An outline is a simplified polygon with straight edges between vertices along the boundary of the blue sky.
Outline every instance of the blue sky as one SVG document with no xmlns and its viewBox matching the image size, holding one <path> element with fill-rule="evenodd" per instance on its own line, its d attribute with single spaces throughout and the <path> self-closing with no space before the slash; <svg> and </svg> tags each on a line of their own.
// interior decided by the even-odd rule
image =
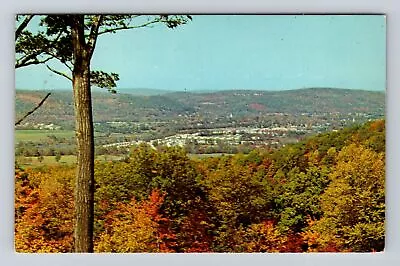
<svg viewBox="0 0 400 266">
<path fill-rule="evenodd" d="M 331 87 L 383 91 L 386 85 L 386 24 L 384 16 L 359 15 L 342 15 L 338 16 L 324 15 L 199 15 L 195 15 L 190 23 L 175 29 L 169 29 L 164 26 L 126 31 L 100 37 L 92 61 L 92 69 L 120 73 L 120 79 L 117 89 L 122 92 L 124 88 L 149 88 L 181 91 L 185 89 L 189 91 L 197 90 L 248 89 L 273 90 L 296 89 L 310 87 Z M 68 80 L 51 73 L 43 66 L 35 66 L 16 70 L 16 89 L 39 89 L 72 88 Z"/>
</svg>

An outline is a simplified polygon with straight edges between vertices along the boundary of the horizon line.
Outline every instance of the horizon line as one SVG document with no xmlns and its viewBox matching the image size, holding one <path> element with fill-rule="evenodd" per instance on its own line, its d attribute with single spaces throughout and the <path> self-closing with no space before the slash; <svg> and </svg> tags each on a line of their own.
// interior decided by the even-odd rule
<svg viewBox="0 0 400 266">
<path fill-rule="evenodd" d="M 309 86 L 311 87 L 289 88 L 288 89 L 282 88 L 279 89 L 277 88 L 256 89 L 252 88 L 240 88 L 218 89 L 186 89 L 188 88 L 180 89 L 170 89 L 148 88 L 144 88 L 136 87 L 130 88 L 126 87 L 122 88 L 116 88 L 117 93 L 121 93 L 125 90 L 131 90 L 129 91 L 139 90 L 137 91 L 144 90 L 152 91 L 175 92 L 210 92 L 233 91 L 266 91 L 270 92 L 283 91 L 304 90 L 311 89 L 326 89 L 349 90 L 359 91 L 382 92 L 386 92 L 387 88 L 379 89 L 375 90 L 371 89 L 353 88 L 333 87 L 325 86 L 327 87 L 321 86 Z M 72 88 L 55 88 L 51 89 L 47 88 L 15 88 L 16 91 L 72 91 Z M 94 87 L 91 91 L 102 91 L 107 92 L 107 88 L 102 88 Z"/>
</svg>

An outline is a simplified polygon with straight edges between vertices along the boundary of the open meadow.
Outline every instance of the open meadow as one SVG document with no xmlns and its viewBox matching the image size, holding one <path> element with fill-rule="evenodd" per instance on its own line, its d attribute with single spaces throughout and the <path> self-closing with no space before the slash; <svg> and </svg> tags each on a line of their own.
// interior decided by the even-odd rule
<svg viewBox="0 0 400 266">
<path fill-rule="evenodd" d="M 26 129 L 24 130 L 16 130 L 15 133 L 15 142 L 24 141 L 34 141 L 32 142 L 48 140 L 49 136 L 54 136 L 58 138 L 73 138 L 75 134 L 75 132 L 71 130 L 56 130 L 34 129 Z"/>
</svg>

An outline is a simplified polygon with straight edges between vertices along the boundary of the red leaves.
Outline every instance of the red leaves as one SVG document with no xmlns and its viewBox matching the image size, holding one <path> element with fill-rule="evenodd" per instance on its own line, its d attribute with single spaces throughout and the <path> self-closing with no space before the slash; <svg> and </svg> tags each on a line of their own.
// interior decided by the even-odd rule
<svg viewBox="0 0 400 266">
<path fill-rule="evenodd" d="M 212 237 L 209 232 L 211 228 L 209 218 L 204 211 L 200 210 L 193 210 L 184 220 L 180 229 L 179 238 L 181 249 L 185 252 L 212 252 L 211 248 L 212 244 Z"/>
<path fill-rule="evenodd" d="M 165 221 L 166 219 L 161 216 L 159 212 L 160 207 L 164 200 L 164 195 L 162 194 L 157 190 L 153 190 L 150 195 L 148 201 L 143 202 L 141 205 L 147 215 L 149 215 L 155 222 Z"/>
</svg>

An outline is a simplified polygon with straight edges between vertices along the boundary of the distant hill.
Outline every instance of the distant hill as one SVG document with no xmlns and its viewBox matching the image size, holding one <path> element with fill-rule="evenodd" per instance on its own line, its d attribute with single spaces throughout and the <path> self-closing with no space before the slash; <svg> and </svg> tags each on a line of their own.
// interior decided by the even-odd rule
<svg viewBox="0 0 400 266">
<path fill-rule="evenodd" d="M 146 96 L 163 95 L 172 92 L 169 90 L 156 89 L 148 88 L 120 88 L 119 90 L 118 88 L 118 93 L 124 94 L 128 94 L 138 96 Z"/>
<path fill-rule="evenodd" d="M 125 94 L 120 93 L 114 94 L 106 92 L 96 92 L 92 92 L 94 121 L 98 122 L 105 121 L 140 121 L 153 119 L 167 119 L 186 112 L 194 112 L 193 108 L 172 98 L 161 95 L 154 95 L 148 96 Z M 74 111 L 73 110 L 72 91 L 51 91 L 52 94 L 41 107 L 33 114 L 29 118 L 26 122 L 41 123 L 52 123 L 64 126 L 72 124 Z M 33 108 L 47 93 L 47 91 L 23 91 L 17 90 L 15 107 L 16 113 L 16 118 L 18 118 Z"/>
<path fill-rule="evenodd" d="M 305 89 L 278 91 L 237 90 L 202 93 L 198 92 L 172 92 L 156 90 L 121 90 L 116 94 L 96 91 L 92 92 L 93 100 L 94 120 L 98 122 L 103 121 L 170 121 L 179 115 L 222 116 L 230 115 L 239 116 L 272 113 L 282 113 L 295 115 L 301 113 L 318 114 L 325 113 L 338 113 L 342 114 L 353 113 L 363 113 L 385 115 L 385 93 L 359 90 L 320 88 Z M 72 91 L 54 91 L 42 107 L 25 122 L 44 123 L 52 123 L 60 125 L 71 125 L 73 120 Z M 20 117 L 32 108 L 46 95 L 47 91 L 39 91 L 17 90 L 16 95 L 16 118 Z"/>
<path fill-rule="evenodd" d="M 384 113 L 385 93 L 359 90 L 338 89 L 324 88 L 310 88 L 294 90 L 272 91 L 238 90 L 214 92 L 215 93 L 178 93 L 168 94 L 169 97 L 176 98 L 179 102 L 184 102 L 192 106 L 197 110 L 208 113 L 223 112 L 232 113 L 237 115 L 249 113 L 255 113 L 259 112 L 263 113 L 270 112 L 288 113 L 292 114 L 297 113 L 323 113 L 327 112 L 350 113 L 358 112 L 363 113 L 377 112 Z"/>
</svg>

